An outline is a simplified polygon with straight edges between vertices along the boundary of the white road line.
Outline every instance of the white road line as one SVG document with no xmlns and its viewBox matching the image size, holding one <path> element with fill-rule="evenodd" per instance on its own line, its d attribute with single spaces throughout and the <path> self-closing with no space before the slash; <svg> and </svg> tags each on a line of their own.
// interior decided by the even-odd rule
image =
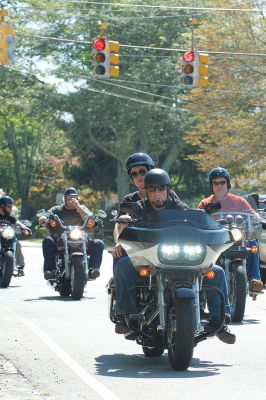
<svg viewBox="0 0 266 400">
<path fill-rule="evenodd" d="M 36 325 L 32 322 L 16 315 L 16 317 L 34 333 L 37 337 L 57 355 L 59 359 L 65 363 L 73 372 L 83 380 L 85 384 L 95 391 L 102 399 L 107 400 L 119 400 L 119 398 L 97 380 L 94 376 L 89 373 L 82 367 L 70 356 L 61 348 L 46 334 Z"/>
</svg>

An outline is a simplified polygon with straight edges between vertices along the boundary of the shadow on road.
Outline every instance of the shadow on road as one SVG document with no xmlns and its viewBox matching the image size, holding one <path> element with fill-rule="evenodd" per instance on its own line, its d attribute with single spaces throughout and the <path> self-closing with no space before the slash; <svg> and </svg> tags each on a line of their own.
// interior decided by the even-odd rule
<svg viewBox="0 0 266 400">
<path fill-rule="evenodd" d="M 141 354 L 129 355 L 122 354 L 104 355 L 95 358 L 96 375 L 115 377 L 136 378 L 152 378 L 150 379 L 159 378 L 188 378 L 207 377 L 220 374 L 220 368 L 231 367 L 231 365 L 225 364 L 216 364 L 206 361 L 202 361 L 193 357 L 190 369 L 185 371 L 174 371 L 171 367 L 166 352 L 163 356 L 154 358 L 148 358 Z"/>
<path fill-rule="evenodd" d="M 35 301 L 50 300 L 54 300 L 66 302 L 77 302 L 81 301 L 83 302 L 89 300 L 93 300 L 97 298 L 93 297 L 85 297 L 80 300 L 73 300 L 72 297 L 62 297 L 58 295 L 59 296 L 41 296 L 37 298 L 28 299 L 24 299 L 25 302 Z"/>
</svg>

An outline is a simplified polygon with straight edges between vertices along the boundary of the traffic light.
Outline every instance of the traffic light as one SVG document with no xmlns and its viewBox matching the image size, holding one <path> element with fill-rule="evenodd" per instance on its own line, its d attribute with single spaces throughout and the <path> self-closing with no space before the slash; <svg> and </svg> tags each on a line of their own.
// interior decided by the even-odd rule
<svg viewBox="0 0 266 400">
<path fill-rule="evenodd" d="M 198 82 L 198 86 L 201 87 L 207 87 L 208 85 L 208 63 L 209 55 L 205 53 L 198 53 L 198 67 L 199 71 Z"/>
<path fill-rule="evenodd" d="M 111 77 L 119 77 L 120 72 L 119 65 L 119 42 L 115 41 L 109 41 L 110 58 L 110 62 L 109 71 Z"/>
<path fill-rule="evenodd" d="M 2 16 L 2 21 L 0 24 L 0 64 L 8 64 L 13 62 L 14 58 L 14 53 L 15 41 L 14 39 L 15 33 L 14 29 L 9 23 L 3 22 L 3 16 L 7 14 L 5 10 L 0 10 L 0 16 Z"/>
<path fill-rule="evenodd" d="M 99 37 L 93 41 L 93 57 L 92 55 L 93 62 L 93 73 L 99 77 L 104 78 L 115 77 L 119 76 L 119 53 L 118 55 L 119 47 L 119 42 L 115 42 L 101 37 Z"/>
<path fill-rule="evenodd" d="M 183 56 L 182 75 L 182 77 L 181 82 L 183 86 L 193 87 L 197 86 L 197 82 L 198 78 L 197 77 L 196 58 L 196 54 L 192 49 L 191 51 L 185 52 Z"/>
</svg>

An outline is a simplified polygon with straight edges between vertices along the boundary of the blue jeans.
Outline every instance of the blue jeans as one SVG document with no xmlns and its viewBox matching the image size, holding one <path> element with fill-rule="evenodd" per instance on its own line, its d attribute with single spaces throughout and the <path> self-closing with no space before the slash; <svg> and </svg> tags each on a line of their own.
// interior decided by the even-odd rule
<svg viewBox="0 0 266 400">
<path fill-rule="evenodd" d="M 55 261 L 55 257 L 58 252 L 56 245 L 56 240 L 51 237 L 46 237 L 43 241 L 42 245 L 44 260 L 44 266 L 43 271 L 52 270 L 56 269 Z M 90 257 L 89 262 L 89 268 L 100 268 L 101 264 L 104 247 L 104 243 L 100 239 L 88 240 L 87 253 Z"/>
<path fill-rule="evenodd" d="M 129 257 L 122 257 L 114 264 L 114 275 L 116 295 L 116 315 L 125 315 L 126 298 L 128 289 L 135 285 L 136 281 L 142 279 L 131 263 Z M 224 270 L 220 267 L 214 264 L 213 269 L 215 273 L 215 277 L 210 280 L 204 277 L 203 284 L 207 286 L 214 286 L 221 290 L 224 296 L 226 314 L 230 315 L 230 307 Z M 208 307 L 211 319 L 216 317 L 220 318 L 221 312 L 221 299 L 219 294 L 214 290 L 207 290 L 206 293 Z M 138 313 L 136 297 L 136 291 L 132 291 L 128 299 L 128 311 L 133 314 Z"/>
<path fill-rule="evenodd" d="M 249 252 L 249 255 L 247 259 L 247 265 L 246 263 L 248 279 L 250 280 L 252 279 L 256 279 L 261 280 L 260 271 L 259 264 L 260 266 L 259 257 L 259 253 L 253 253 Z M 258 246 L 257 241 L 255 240 L 250 240 L 248 241 L 250 247 L 254 246 Z"/>
</svg>

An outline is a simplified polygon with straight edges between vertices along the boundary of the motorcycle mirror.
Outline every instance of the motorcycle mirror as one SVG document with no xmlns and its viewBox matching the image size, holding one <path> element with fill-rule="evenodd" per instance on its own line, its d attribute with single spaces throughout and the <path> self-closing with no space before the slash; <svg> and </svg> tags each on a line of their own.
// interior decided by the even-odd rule
<svg viewBox="0 0 266 400">
<path fill-rule="evenodd" d="M 221 210 L 221 204 L 220 202 L 216 202 L 214 203 L 210 203 L 206 205 L 205 210 L 208 214 L 212 214 L 219 210 L 220 208 Z"/>
<path fill-rule="evenodd" d="M 41 209 L 37 211 L 36 216 L 39 218 L 44 215 L 46 214 L 46 213 L 45 209 Z"/>
<path fill-rule="evenodd" d="M 102 218 L 106 218 L 107 217 L 107 213 L 104 211 L 100 209 L 97 214 L 98 217 Z"/>
<path fill-rule="evenodd" d="M 21 223 L 28 227 L 32 226 L 32 222 L 28 220 L 20 220 Z"/>
<path fill-rule="evenodd" d="M 118 215 L 118 211 L 114 209 L 114 210 L 111 211 L 111 215 L 115 217 Z"/>
</svg>

